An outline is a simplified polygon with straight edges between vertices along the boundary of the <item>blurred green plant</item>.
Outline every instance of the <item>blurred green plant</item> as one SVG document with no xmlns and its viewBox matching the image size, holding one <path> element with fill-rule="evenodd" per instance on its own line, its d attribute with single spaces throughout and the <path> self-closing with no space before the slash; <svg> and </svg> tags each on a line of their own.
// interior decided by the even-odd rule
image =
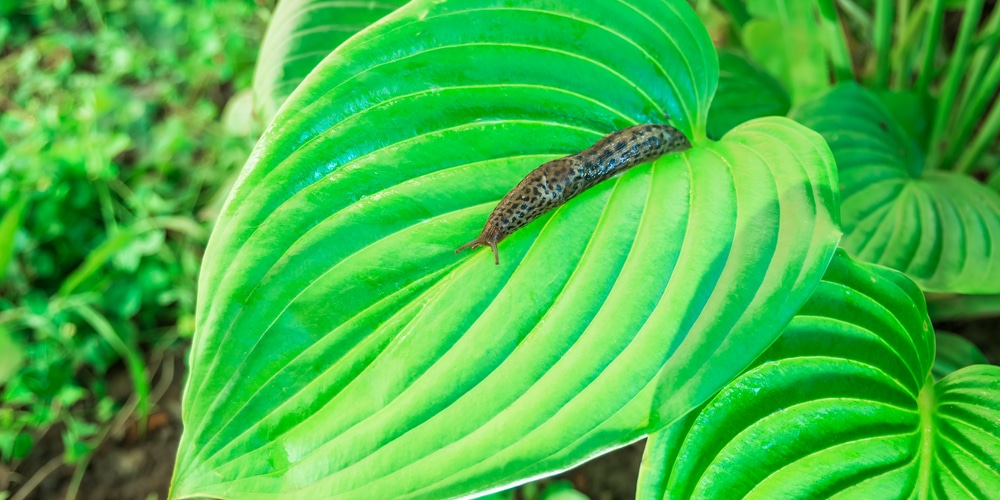
<svg viewBox="0 0 1000 500">
<path fill-rule="evenodd" d="M 0 410 L 0 456 L 15 465 L 30 454 L 35 439 L 58 423 L 66 443 L 65 461 L 85 464 L 100 432 L 121 406 L 108 394 L 103 377 L 111 366 L 123 359 L 133 381 L 139 416 L 145 414 L 150 377 L 141 352 L 169 348 L 193 332 L 195 284 L 208 229 L 234 170 L 244 162 L 259 131 L 251 125 L 248 92 L 256 55 L 268 9 L 245 0 L 177 3 L 165 0 L 15 1 L 0 2 L 0 352 L 2 403 Z"/>
</svg>

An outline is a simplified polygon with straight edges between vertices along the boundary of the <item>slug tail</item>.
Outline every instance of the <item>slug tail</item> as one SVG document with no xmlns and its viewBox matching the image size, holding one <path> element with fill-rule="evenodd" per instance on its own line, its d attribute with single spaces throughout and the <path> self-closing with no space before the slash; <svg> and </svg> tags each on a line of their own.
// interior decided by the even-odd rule
<svg viewBox="0 0 1000 500">
<path fill-rule="evenodd" d="M 467 248 L 473 248 L 479 246 L 489 246 L 493 251 L 495 258 L 495 264 L 499 266 L 499 258 L 497 246 L 498 242 L 503 238 L 499 230 L 495 228 L 492 224 L 487 223 L 480 235 L 473 240 L 459 247 L 455 252 L 456 254 Z"/>
</svg>

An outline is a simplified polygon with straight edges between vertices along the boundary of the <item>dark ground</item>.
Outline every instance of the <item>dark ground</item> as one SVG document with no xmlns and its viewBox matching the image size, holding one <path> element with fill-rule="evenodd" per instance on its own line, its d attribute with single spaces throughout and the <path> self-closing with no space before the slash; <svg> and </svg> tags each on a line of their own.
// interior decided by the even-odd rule
<svg viewBox="0 0 1000 500">
<path fill-rule="evenodd" d="M 181 397 L 184 365 L 182 351 L 165 353 L 154 378 L 150 397 L 151 411 L 145 436 L 140 436 L 135 419 L 130 419 L 113 431 L 98 449 L 80 481 L 77 499 L 82 500 L 132 500 L 149 500 L 166 498 L 181 430 Z M 26 462 L 19 466 L 17 470 L 33 473 L 38 484 L 25 499 L 49 500 L 66 498 L 74 476 L 75 467 L 61 464 L 63 445 L 58 431 L 52 429 L 38 443 Z M 129 395 L 132 386 L 126 371 L 120 366 L 110 377 L 109 392 Z M 22 486 L 33 478 L 23 477 L 15 485 Z M 17 488 L 13 488 L 12 500 L 21 498 Z"/>
</svg>

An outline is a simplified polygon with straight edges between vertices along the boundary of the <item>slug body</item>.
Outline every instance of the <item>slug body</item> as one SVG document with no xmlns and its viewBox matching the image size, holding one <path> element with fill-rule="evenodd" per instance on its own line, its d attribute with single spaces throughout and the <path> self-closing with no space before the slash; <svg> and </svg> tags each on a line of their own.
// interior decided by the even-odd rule
<svg viewBox="0 0 1000 500">
<path fill-rule="evenodd" d="M 587 189 L 636 165 L 652 161 L 666 154 L 683 151 L 691 147 L 688 139 L 677 129 L 669 125 L 647 124 L 627 128 L 608 135 L 589 148 L 579 153 L 545 163 L 532 171 L 505 196 L 491 213 L 480 235 L 475 239 L 457 249 L 456 254 L 464 249 L 479 246 L 490 246 L 495 256 L 495 264 L 499 264 L 497 245 L 501 240 L 545 213 L 565 203 Z"/>
</svg>

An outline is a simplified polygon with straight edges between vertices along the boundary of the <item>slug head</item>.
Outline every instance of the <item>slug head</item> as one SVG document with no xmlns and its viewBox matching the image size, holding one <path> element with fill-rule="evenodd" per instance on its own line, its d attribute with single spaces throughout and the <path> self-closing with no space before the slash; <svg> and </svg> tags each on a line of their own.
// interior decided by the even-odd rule
<svg viewBox="0 0 1000 500">
<path fill-rule="evenodd" d="M 487 223 L 478 237 L 455 250 L 456 254 L 467 248 L 473 248 L 479 246 L 490 246 L 495 256 L 495 264 L 499 266 L 499 259 L 497 247 L 497 243 L 503 238 L 500 231 L 492 223 Z"/>
</svg>

